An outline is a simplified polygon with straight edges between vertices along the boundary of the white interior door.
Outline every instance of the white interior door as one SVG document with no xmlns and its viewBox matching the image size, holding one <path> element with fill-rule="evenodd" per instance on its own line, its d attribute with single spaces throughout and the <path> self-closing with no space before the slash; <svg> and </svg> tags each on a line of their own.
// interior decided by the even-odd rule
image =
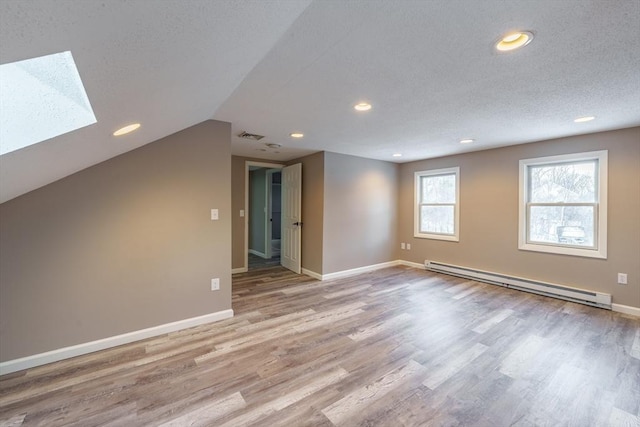
<svg viewBox="0 0 640 427">
<path fill-rule="evenodd" d="M 302 164 L 296 164 L 282 169 L 282 216 L 281 257 L 281 265 L 299 274 L 301 273 L 301 228 L 302 224 L 301 211 L 301 194 L 302 190 L 301 185 L 302 178 L 301 174 Z"/>
</svg>

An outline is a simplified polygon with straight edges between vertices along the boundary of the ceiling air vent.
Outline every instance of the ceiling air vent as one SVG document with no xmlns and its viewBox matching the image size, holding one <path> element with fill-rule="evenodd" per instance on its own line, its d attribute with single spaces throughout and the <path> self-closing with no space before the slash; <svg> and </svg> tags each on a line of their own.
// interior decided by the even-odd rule
<svg viewBox="0 0 640 427">
<path fill-rule="evenodd" d="M 244 131 L 238 135 L 240 138 L 257 141 L 258 141 L 265 137 L 264 136 L 256 134 L 249 133 L 245 131 Z"/>
</svg>

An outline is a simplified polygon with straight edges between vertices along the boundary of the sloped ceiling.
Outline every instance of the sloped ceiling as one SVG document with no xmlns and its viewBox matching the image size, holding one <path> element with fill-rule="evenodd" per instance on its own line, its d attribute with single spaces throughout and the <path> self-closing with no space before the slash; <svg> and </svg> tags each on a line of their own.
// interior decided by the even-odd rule
<svg viewBox="0 0 640 427">
<path fill-rule="evenodd" d="M 232 122 L 234 136 L 243 131 L 266 135 L 259 143 L 233 138 L 233 154 L 283 161 L 322 150 L 392 161 L 407 161 L 565 136 L 640 125 L 640 0 L 432 0 L 428 1 L 392 0 L 335 1 L 269 0 L 59 1 L 43 0 L 27 1 L 3 0 L 0 4 L 0 63 L 6 63 L 71 49 L 99 123 L 0 157 L 0 203 L 77 171 L 210 118 Z M 520 51 L 498 55 L 492 47 L 498 37 L 513 29 L 533 30 L 536 38 Z M 142 129 L 119 140 L 110 135 L 116 129 L 131 122 L 142 122 Z M 363 100 L 371 102 L 373 109 L 366 113 L 355 113 L 352 105 Z M 594 114 L 595 121 L 576 125 L 573 118 Z M 306 137 L 295 141 L 287 135 L 298 130 Z M 474 138 L 474 144 L 460 145 L 461 138 Z M 281 149 L 268 148 L 265 143 L 282 144 Z"/>
<path fill-rule="evenodd" d="M 97 119 L 95 124 L 0 157 L 0 203 L 90 166 L 208 119 L 267 53 L 308 5 L 310 0 L 283 1 L 135 0 L 130 1 L 114 0 L 1 0 L 0 5 L 0 64 L 71 50 Z M 121 138 L 111 136 L 116 129 L 133 122 L 143 123 L 139 131 Z"/>
</svg>

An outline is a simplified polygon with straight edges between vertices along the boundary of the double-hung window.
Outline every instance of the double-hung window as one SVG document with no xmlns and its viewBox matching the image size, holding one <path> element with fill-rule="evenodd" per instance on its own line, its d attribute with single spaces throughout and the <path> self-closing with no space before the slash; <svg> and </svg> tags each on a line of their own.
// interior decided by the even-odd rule
<svg viewBox="0 0 640 427">
<path fill-rule="evenodd" d="M 415 207 L 414 230 L 414 237 L 455 241 L 459 241 L 459 167 L 418 172 L 415 173 Z"/>
<path fill-rule="evenodd" d="M 606 258 L 607 191 L 607 151 L 596 151 L 591 152 L 521 160 L 520 166 L 519 249 L 569 255 L 602 258 Z"/>
</svg>

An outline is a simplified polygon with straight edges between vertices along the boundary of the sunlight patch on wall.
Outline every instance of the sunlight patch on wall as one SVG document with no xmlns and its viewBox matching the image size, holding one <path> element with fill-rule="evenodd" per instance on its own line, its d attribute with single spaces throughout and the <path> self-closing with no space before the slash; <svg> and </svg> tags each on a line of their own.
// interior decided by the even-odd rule
<svg viewBox="0 0 640 427">
<path fill-rule="evenodd" d="M 0 65 L 0 156 L 95 123 L 96 119 L 70 51 Z"/>
</svg>

